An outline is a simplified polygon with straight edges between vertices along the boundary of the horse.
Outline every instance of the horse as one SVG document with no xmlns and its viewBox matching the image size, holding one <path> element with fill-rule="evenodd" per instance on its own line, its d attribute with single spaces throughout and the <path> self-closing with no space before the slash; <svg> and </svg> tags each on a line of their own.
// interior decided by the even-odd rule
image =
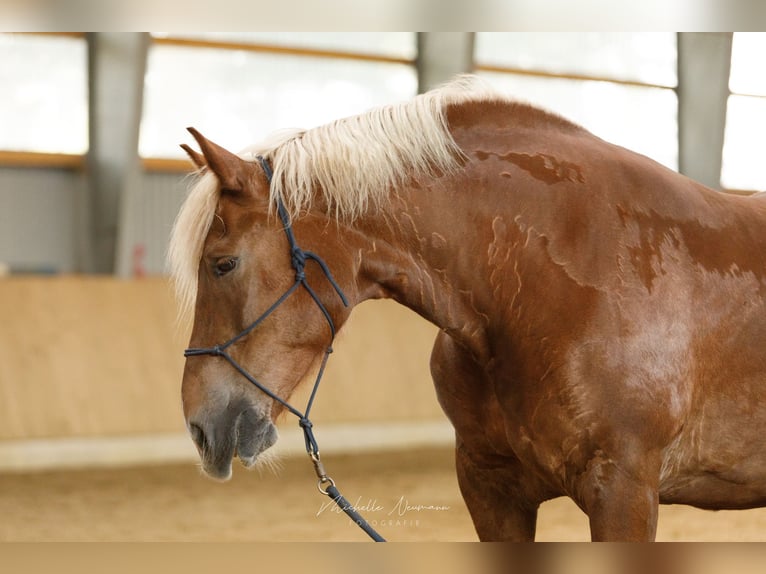
<svg viewBox="0 0 766 574">
<path fill-rule="evenodd" d="M 455 464 L 458 484 L 480 540 L 534 541 L 539 504 L 567 495 L 587 514 L 592 540 L 649 541 L 655 539 L 659 504 L 684 504 L 706 509 L 743 509 L 766 505 L 766 199 L 717 192 L 638 154 L 601 139 L 567 119 L 494 91 L 470 75 L 402 102 L 308 130 L 281 132 L 263 143 L 233 154 L 190 128 L 202 153 L 183 145 L 201 172 L 180 210 L 171 235 L 169 260 L 182 311 L 193 316 L 190 348 L 224 342 L 238 368 L 210 352 L 187 355 L 181 389 L 184 414 L 206 473 L 221 480 L 229 477 L 234 456 L 250 467 L 278 439 L 274 424 L 297 385 L 316 371 L 337 328 L 341 329 L 355 306 L 368 299 L 391 298 L 439 327 L 429 363 L 438 401 L 455 430 Z M 295 276 L 287 228 L 323 262 L 320 266 L 308 261 L 301 272 L 312 288 L 289 291 Z M 270 393 L 252 387 L 248 374 Z"/>
</svg>

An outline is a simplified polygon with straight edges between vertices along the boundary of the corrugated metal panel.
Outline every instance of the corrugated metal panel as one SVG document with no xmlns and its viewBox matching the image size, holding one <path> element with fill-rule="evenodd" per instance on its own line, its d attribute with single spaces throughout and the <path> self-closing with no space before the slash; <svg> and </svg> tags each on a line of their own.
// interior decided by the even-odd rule
<svg viewBox="0 0 766 574">
<path fill-rule="evenodd" d="M 80 172 L 62 169 L 18 168 L 3 167 L 0 171 L 0 261 L 12 269 L 39 272 L 73 272 L 81 270 L 80 259 L 77 248 L 80 226 L 78 206 L 83 188 L 83 177 Z"/>
<path fill-rule="evenodd" d="M 119 275 L 128 277 L 146 275 L 166 274 L 166 253 L 170 232 L 177 213 L 186 195 L 190 182 L 189 178 L 181 174 L 151 173 L 143 173 L 137 185 L 129 186 L 122 205 L 120 237 L 117 258 L 117 271 Z"/>
</svg>

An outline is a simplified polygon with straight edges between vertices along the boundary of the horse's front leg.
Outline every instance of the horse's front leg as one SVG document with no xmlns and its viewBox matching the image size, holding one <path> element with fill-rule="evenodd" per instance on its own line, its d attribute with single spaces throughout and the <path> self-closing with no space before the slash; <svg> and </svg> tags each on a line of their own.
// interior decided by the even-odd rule
<svg viewBox="0 0 766 574">
<path fill-rule="evenodd" d="M 536 478 L 521 463 L 510 448 L 505 438 L 502 421 L 490 383 L 470 355 L 442 331 L 437 338 L 431 358 L 431 370 L 440 404 L 456 429 L 456 466 L 458 482 L 480 540 L 533 541 L 535 534 L 538 505 L 543 498 L 539 496 Z"/>
<path fill-rule="evenodd" d="M 660 472 L 647 460 L 640 468 L 608 457 L 599 451 L 591 460 L 586 471 L 578 482 L 577 501 L 589 516 L 592 541 L 654 541 L 656 533 L 659 499 L 657 480 Z"/>
<path fill-rule="evenodd" d="M 459 443 L 456 449 L 456 466 L 458 481 L 462 495 L 473 520 L 474 526 L 481 541 L 507 541 L 530 542 L 535 540 L 538 503 L 526 495 L 523 482 L 524 474 L 523 469 L 518 461 L 505 459 L 497 466 L 487 466 L 476 461 L 465 445 Z"/>
</svg>

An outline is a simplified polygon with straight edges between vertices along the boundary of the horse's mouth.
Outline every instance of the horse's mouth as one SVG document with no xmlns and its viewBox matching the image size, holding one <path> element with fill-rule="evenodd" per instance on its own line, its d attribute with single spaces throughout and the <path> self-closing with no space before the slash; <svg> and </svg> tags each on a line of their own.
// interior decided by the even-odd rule
<svg viewBox="0 0 766 574">
<path fill-rule="evenodd" d="M 241 412 L 234 418 L 233 423 L 220 428 L 212 427 L 206 432 L 201 425 L 190 423 L 189 430 L 200 456 L 202 470 L 213 479 L 225 481 L 232 477 L 232 461 L 236 456 L 246 468 L 251 468 L 257 464 L 260 454 L 275 444 L 278 438 L 278 432 L 273 423 L 260 417 L 252 408 Z"/>
</svg>

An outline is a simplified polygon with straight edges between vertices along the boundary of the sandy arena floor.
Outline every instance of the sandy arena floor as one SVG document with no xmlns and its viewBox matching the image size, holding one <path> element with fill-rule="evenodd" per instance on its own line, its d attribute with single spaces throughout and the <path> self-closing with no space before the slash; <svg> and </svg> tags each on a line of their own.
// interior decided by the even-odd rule
<svg viewBox="0 0 766 574">
<path fill-rule="evenodd" d="M 345 516 L 333 510 L 329 500 L 318 493 L 312 467 L 306 458 L 283 460 L 277 474 L 269 470 L 247 472 L 236 464 L 233 480 L 219 484 L 203 477 L 194 464 L 107 470 L 92 470 L 0 475 L 0 541 L 362 541 L 368 539 Z M 459 494 L 450 450 L 432 450 L 355 456 L 326 456 L 325 465 L 343 493 L 386 538 L 392 541 L 476 541 L 470 518 Z M 693 541 L 766 541 L 766 510 L 708 512 L 680 506 L 662 506 L 660 512 L 658 539 Z M 544 503 L 539 514 L 538 541 L 580 541 L 589 539 L 586 516 L 567 498 Z"/>
</svg>

